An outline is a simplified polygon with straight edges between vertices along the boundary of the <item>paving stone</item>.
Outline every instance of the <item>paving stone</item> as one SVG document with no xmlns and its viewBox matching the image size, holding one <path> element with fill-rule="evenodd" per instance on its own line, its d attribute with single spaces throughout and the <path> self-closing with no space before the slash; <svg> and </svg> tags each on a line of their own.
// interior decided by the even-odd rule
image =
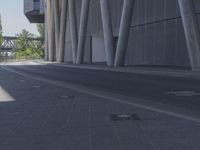
<svg viewBox="0 0 200 150">
<path fill-rule="evenodd" d="M 4 141 L 3 140 L 2 145 L 15 145 L 22 144 L 20 145 L 26 144 L 33 143 L 34 139 L 36 139 L 36 136 L 8 136 L 10 137 L 6 137 Z"/>
<path fill-rule="evenodd" d="M 81 141 L 77 142 L 68 142 L 60 143 L 60 145 L 58 149 L 59 150 L 86 150 L 90 149 L 89 143 L 84 141 Z"/>
<path fill-rule="evenodd" d="M 140 150 L 162 150 L 158 148 L 153 146 L 150 141 L 146 140 L 148 139 L 142 138 L 144 139 L 133 140 L 131 139 L 127 141 L 123 142 L 123 149 L 128 150 L 135 150 L 133 149 Z M 172 149 L 167 149 L 170 150 Z"/>
<path fill-rule="evenodd" d="M 21 147 L 23 146 L 17 145 L 0 145 L 0 149 L 3 150 L 25 150 Z"/>
<path fill-rule="evenodd" d="M 47 144 L 27 144 L 23 146 L 21 146 L 22 148 L 22 150 L 57 150 L 58 146 L 57 142 L 56 144 L 54 143 L 49 143 Z"/>
</svg>

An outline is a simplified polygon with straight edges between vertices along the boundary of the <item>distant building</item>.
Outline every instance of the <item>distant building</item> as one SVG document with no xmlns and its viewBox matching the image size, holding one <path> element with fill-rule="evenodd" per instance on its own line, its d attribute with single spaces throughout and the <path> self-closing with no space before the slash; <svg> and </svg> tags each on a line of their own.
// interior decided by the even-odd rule
<svg viewBox="0 0 200 150">
<path fill-rule="evenodd" d="M 46 55 L 45 59 L 50 61 L 69 62 L 78 64 L 85 63 L 99 63 L 118 66 L 128 65 L 133 66 L 167 66 L 190 67 L 194 70 L 200 70 L 200 44 L 199 25 L 197 17 L 200 11 L 200 5 L 199 0 L 114 0 L 47 0 L 43 1 L 37 0 L 24 0 L 25 14 L 30 22 L 42 22 L 45 20 L 46 26 Z M 46 15 L 44 20 L 44 14 Z"/>
</svg>

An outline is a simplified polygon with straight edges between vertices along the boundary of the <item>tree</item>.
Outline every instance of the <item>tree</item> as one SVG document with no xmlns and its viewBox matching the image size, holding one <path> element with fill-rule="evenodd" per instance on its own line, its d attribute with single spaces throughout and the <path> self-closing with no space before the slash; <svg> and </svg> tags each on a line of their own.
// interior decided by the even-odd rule
<svg viewBox="0 0 200 150">
<path fill-rule="evenodd" d="M 21 33 L 16 36 L 18 37 L 16 42 L 17 48 L 15 50 L 16 54 L 16 58 L 19 59 L 38 59 L 43 57 L 43 52 L 42 45 L 41 41 L 31 41 L 28 39 L 36 37 L 31 33 L 24 29 L 23 29 Z"/>
<path fill-rule="evenodd" d="M 17 47 L 16 50 L 21 51 L 25 51 L 29 46 L 30 48 L 30 43 L 28 42 L 28 38 L 32 38 L 35 36 L 33 34 L 24 29 L 23 29 L 21 33 L 19 34 L 17 34 L 17 38 L 18 36 L 16 43 Z"/>
<path fill-rule="evenodd" d="M 2 44 L 3 40 L 3 34 L 1 21 L 1 14 L 0 17 L 0 46 Z"/>
</svg>

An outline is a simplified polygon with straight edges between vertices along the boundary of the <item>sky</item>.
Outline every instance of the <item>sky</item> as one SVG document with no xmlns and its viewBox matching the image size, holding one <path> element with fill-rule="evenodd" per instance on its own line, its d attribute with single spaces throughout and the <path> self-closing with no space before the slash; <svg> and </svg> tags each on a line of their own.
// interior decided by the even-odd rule
<svg viewBox="0 0 200 150">
<path fill-rule="evenodd" d="M 34 34 L 38 35 L 37 29 L 35 24 L 30 24 L 29 22 L 23 13 L 23 0 L 0 0 L 0 10 L 2 25 L 3 31 L 3 35 L 6 36 L 14 36 L 22 31 L 22 29 L 25 29 Z"/>
</svg>

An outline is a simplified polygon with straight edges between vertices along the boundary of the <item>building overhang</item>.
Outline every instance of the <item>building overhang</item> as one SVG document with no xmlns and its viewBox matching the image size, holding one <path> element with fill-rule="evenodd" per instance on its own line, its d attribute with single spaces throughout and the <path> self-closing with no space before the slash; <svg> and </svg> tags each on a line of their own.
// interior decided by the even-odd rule
<svg viewBox="0 0 200 150">
<path fill-rule="evenodd" d="M 44 14 L 41 14 L 39 10 L 36 10 L 32 11 L 25 13 L 25 15 L 31 24 L 32 23 L 44 23 Z"/>
<path fill-rule="evenodd" d="M 24 13 L 27 18 L 28 19 L 30 23 L 44 23 L 45 18 L 44 15 L 44 0 L 24 0 Z"/>
</svg>

